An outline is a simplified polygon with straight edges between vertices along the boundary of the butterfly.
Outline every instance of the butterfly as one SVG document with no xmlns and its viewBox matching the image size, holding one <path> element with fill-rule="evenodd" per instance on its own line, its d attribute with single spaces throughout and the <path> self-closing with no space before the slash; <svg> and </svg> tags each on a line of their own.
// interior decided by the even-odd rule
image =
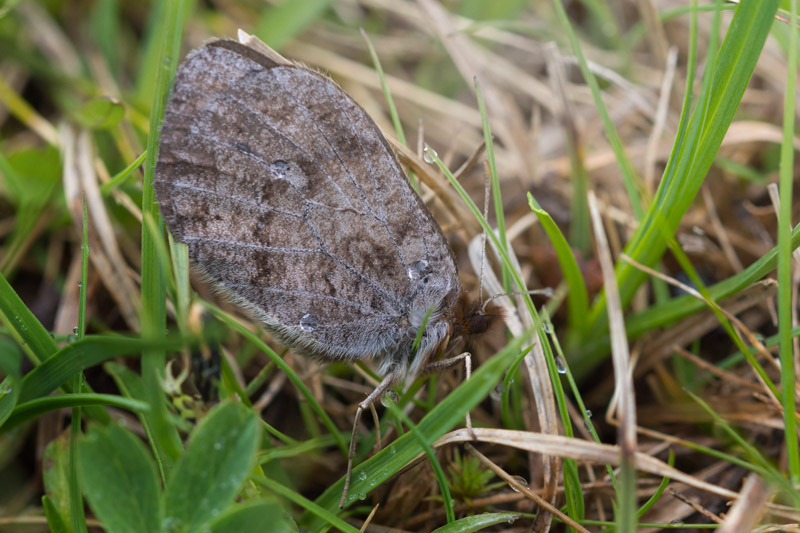
<svg viewBox="0 0 800 533">
<path fill-rule="evenodd" d="M 154 187 L 160 212 L 175 239 L 186 244 L 195 266 L 230 299 L 251 311 L 280 342 L 302 354 L 326 361 L 374 360 L 383 382 L 361 403 L 356 414 L 356 426 L 361 412 L 397 382 L 444 366 L 436 360 L 452 341 L 485 332 L 502 317 L 499 307 L 471 301 L 460 284 L 453 254 L 439 226 L 409 183 L 387 140 L 367 113 L 331 79 L 311 69 L 290 62 L 258 40 L 243 33 L 241 41 L 215 40 L 189 54 L 178 70 L 163 120 Z"/>
</svg>

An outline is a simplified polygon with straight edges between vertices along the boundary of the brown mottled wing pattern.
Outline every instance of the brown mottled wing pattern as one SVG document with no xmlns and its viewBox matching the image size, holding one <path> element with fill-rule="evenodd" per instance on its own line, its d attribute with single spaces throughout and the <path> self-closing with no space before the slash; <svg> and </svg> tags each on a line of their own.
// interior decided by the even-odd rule
<svg viewBox="0 0 800 533">
<path fill-rule="evenodd" d="M 164 118 L 155 187 L 162 214 L 176 239 L 188 245 L 191 257 L 205 273 L 237 301 L 252 309 L 283 341 L 305 353 L 326 358 L 407 357 L 412 317 L 431 309 L 450 309 L 458 293 L 456 266 L 443 235 L 405 177 L 385 139 L 365 111 L 328 78 L 299 66 L 279 64 L 234 41 L 216 41 L 191 53 L 177 72 L 174 89 Z"/>
</svg>

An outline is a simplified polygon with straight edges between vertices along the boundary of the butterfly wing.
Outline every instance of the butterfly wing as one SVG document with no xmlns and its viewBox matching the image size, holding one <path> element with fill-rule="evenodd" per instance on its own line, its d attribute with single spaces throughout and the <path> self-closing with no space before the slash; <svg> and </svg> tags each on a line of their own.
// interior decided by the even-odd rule
<svg viewBox="0 0 800 533">
<path fill-rule="evenodd" d="M 319 357 L 354 359 L 376 356 L 393 361 L 382 368 L 385 374 L 407 356 L 421 314 L 433 308 L 438 319 L 454 305 L 459 289 L 456 266 L 444 236 L 403 173 L 386 140 L 366 112 L 329 79 L 313 71 L 291 64 L 281 64 L 247 46 L 222 39 L 192 52 L 178 70 L 163 124 L 155 188 L 162 215 L 176 239 L 188 245 L 190 256 L 212 280 L 239 303 L 246 306 L 287 344 L 305 353 Z M 450 330 L 440 325 L 432 335 L 445 338 Z"/>
</svg>

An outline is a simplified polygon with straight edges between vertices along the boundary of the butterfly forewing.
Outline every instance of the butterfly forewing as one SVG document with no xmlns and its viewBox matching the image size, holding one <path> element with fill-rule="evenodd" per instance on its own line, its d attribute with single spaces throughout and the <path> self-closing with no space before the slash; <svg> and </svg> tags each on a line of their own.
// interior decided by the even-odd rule
<svg viewBox="0 0 800 533">
<path fill-rule="evenodd" d="M 192 53 L 178 70 L 163 124 L 155 187 L 162 214 L 176 239 L 187 244 L 191 257 L 209 277 L 239 302 L 251 308 L 284 342 L 309 354 L 329 358 L 359 358 L 389 354 L 396 359 L 415 335 L 416 317 L 431 309 L 448 311 L 455 303 L 459 288 L 455 264 L 443 235 L 408 182 L 382 134 L 363 109 L 328 78 L 298 65 L 277 63 L 243 44 L 218 40 Z"/>
</svg>

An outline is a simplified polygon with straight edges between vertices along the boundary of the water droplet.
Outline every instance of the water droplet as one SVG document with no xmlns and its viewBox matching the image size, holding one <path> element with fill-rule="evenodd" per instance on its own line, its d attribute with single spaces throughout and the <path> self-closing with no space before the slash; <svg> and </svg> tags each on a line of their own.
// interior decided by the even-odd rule
<svg viewBox="0 0 800 533">
<path fill-rule="evenodd" d="M 252 155 L 253 153 L 252 149 L 246 144 L 238 142 L 234 143 L 235 148 L 241 152 Z M 282 160 L 281 163 L 283 163 Z"/>
<path fill-rule="evenodd" d="M 549 335 L 553 335 L 553 327 L 552 323 L 548 320 L 547 320 L 542 323 L 542 328 L 545 333 Z"/>
<path fill-rule="evenodd" d="M 13 390 L 11 386 L 9 384 L 5 383 L 0 383 L 0 397 L 6 396 L 6 395 L 10 394 Z"/>
<path fill-rule="evenodd" d="M 283 160 L 274 161 L 270 166 L 271 169 L 276 178 L 281 179 L 285 179 L 287 173 L 290 169 L 290 164 Z"/>
<path fill-rule="evenodd" d="M 183 528 L 183 523 L 180 519 L 173 517 L 166 517 L 162 523 L 162 531 L 169 533 L 177 531 L 181 531 Z"/>
<path fill-rule="evenodd" d="M 77 286 L 80 288 L 82 286 L 82 282 L 80 280 L 77 282 Z"/>
<path fill-rule="evenodd" d="M 399 394 L 394 389 L 390 389 L 381 397 L 381 402 L 383 406 L 388 408 L 392 405 L 396 405 L 399 400 Z"/>
<path fill-rule="evenodd" d="M 529 487 L 527 480 L 520 476 L 516 475 L 512 477 L 519 485 L 525 488 Z M 514 485 L 510 485 L 512 489 L 516 492 L 521 492 Z"/>
<path fill-rule="evenodd" d="M 366 493 L 364 492 L 359 492 L 358 497 L 359 500 L 365 500 L 366 498 Z"/>
<path fill-rule="evenodd" d="M 562 357 L 558 355 L 555 359 L 556 368 L 558 373 L 561 374 L 566 374 L 566 365 Z"/>
<path fill-rule="evenodd" d="M 297 164 L 288 162 L 283 160 L 278 160 L 271 163 L 269 167 L 275 179 L 286 180 L 296 187 L 301 189 L 307 186 L 308 179 L 304 172 Z"/>
<path fill-rule="evenodd" d="M 362 471 L 358 473 L 358 480 L 363 482 L 367 480 L 367 476 L 366 472 Z"/>
<path fill-rule="evenodd" d="M 502 394 L 503 388 L 502 384 L 498 384 L 490 393 L 490 398 L 494 401 L 500 401 L 502 398 Z"/>
<path fill-rule="evenodd" d="M 412 340 L 416 339 L 418 332 L 418 327 L 412 327 L 407 329 L 405 334 L 407 339 Z M 413 314 L 412 312 L 412 323 L 413 321 Z"/>
<path fill-rule="evenodd" d="M 413 328 L 419 328 L 425 321 L 427 314 L 426 310 L 416 309 L 417 310 L 412 310 L 409 317 L 409 321 Z M 414 334 L 416 337 L 416 330 Z"/>
<path fill-rule="evenodd" d="M 317 327 L 318 322 L 315 316 L 311 314 L 305 314 L 301 319 L 299 324 L 302 330 L 306 332 L 312 332 Z"/>
<path fill-rule="evenodd" d="M 548 298 L 552 298 L 554 291 L 552 287 L 546 287 L 542 289 L 541 288 L 541 293 L 544 297 Z"/>
<path fill-rule="evenodd" d="M 432 269 L 427 261 L 423 259 L 415 262 L 408 268 L 408 275 L 411 281 L 415 281 L 424 280 L 425 277 L 432 273 Z"/>
<path fill-rule="evenodd" d="M 423 151 L 423 159 L 425 162 L 430 164 L 435 163 L 434 157 L 438 157 L 438 153 L 430 147 L 426 146 Z"/>
<path fill-rule="evenodd" d="M 73 328 L 73 334 L 77 334 L 78 332 L 78 327 L 76 326 L 74 327 Z"/>
<path fill-rule="evenodd" d="M 586 417 L 588 418 L 592 418 L 592 411 L 588 409 L 586 409 L 585 414 Z"/>
</svg>

